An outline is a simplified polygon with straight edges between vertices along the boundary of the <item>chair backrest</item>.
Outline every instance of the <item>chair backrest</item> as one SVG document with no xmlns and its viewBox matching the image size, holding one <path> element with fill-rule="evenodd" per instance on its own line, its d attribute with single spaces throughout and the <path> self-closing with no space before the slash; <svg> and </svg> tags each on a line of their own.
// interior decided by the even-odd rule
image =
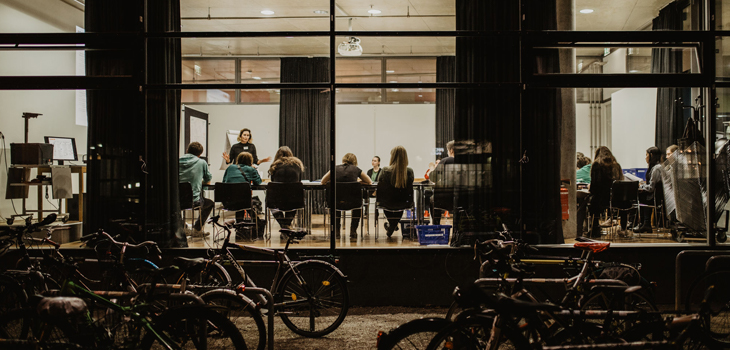
<svg viewBox="0 0 730 350">
<path fill-rule="evenodd" d="M 217 182 L 215 186 L 214 194 L 215 202 L 222 202 L 224 210 L 235 211 L 247 209 L 252 209 L 252 195 L 251 188 L 249 183 L 225 183 Z"/>
<path fill-rule="evenodd" d="M 336 210 L 351 210 L 361 208 L 363 204 L 362 185 L 358 182 L 338 182 L 336 185 Z M 331 197 L 327 196 L 328 205 L 331 207 L 330 198 Z M 331 186 L 327 188 L 331 191 Z"/>
<path fill-rule="evenodd" d="M 627 209 L 631 208 L 633 204 L 638 203 L 638 193 L 639 183 L 636 181 L 613 181 L 611 188 L 611 192 L 610 203 L 612 208 Z"/>
<path fill-rule="evenodd" d="M 454 203 L 456 194 L 453 187 L 434 187 L 434 208 L 452 211 L 454 210 Z"/>
<path fill-rule="evenodd" d="M 192 185 L 187 182 L 180 182 L 179 185 L 179 199 L 180 209 L 183 210 L 191 209 L 194 207 L 194 203 Z"/>
<path fill-rule="evenodd" d="M 412 185 L 401 188 L 397 188 L 393 186 L 385 181 L 379 181 L 377 186 L 376 199 L 376 205 L 381 208 L 393 210 L 402 210 L 414 208 L 413 191 Z"/>
<path fill-rule="evenodd" d="M 285 211 L 289 211 L 297 209 L 303 209 L 305 205 L 304 196 L 304 185 L 300 182 L 287 183 L 277 182 L 269 182 L 266 186 L 266 208 L 277 209 Z"/>
</svg>

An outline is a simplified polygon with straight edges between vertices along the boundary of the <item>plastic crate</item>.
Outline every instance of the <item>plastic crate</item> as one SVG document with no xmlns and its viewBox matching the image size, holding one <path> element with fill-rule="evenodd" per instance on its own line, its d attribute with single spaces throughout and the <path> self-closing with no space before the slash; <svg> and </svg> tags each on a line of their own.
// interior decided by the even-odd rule
<svg viewBox="0 0 730 350">
<path fill-rule="evenodd" d="M 636 173 L 635 175 L 645 181 L 647 180 L 646 178 L 647 168 L 636 168 L 634 169 Z"/>
<path fill-rule="evenodd" d="M 433 244 L 447 245 L 449 242 L 450 231 L 452 227 L 451 225 L 417 225 L 415 226 L 418 231 L 418 239 L 420 245 L 435 245 Z"/>
<path fill-rule="evenodd" d="M 400 226 L 402 234 L 404 238 L 415 238 L 416 233 L 416 229 L 415 226 L 416 220 L 406 219 L 401 219 L 400 222 Z"/>
</svg>

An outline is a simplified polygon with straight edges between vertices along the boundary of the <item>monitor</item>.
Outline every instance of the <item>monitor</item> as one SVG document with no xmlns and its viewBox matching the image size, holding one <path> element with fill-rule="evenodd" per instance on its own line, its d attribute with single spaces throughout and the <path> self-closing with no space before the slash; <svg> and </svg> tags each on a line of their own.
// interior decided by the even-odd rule
<svg viewBox="0 0 730 350">
<path fill-rule="evenodd" d="M 77 161 L 78 159 L 77 151 L 75 142 L 75 138 L 64 137 L 44 136 L 45 143 L 54 144 L 53 156 L 53 160 L 59 161 L 59 164 L 63 164 L 63 161 Z"/>
</svg>

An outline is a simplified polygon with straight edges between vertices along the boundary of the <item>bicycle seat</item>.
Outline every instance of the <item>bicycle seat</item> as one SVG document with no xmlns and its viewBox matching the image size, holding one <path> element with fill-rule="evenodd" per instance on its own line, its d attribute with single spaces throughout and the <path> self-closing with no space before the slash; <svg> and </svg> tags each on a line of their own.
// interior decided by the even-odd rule
<svg viewBox="0 0 730 350">
<path fill-rule="evenodd" d="M 583 250 L 587 251 L 591 251 L 594 253 L 598 253 L 604 251 L 609 248 L 610 244 L 610 242 L 576 242 L 573 247 Z"/>
<path fill-rule="evenodd" d="M 286 239 L 291 238 L 295 240 L 301 240 L 309 233 L 305 230 L 281 229 L 280 232 L 282 234 L 288 238 Z"/>
<path fill-rule="evenodd" d="M 181 269 L 187 271 L 187 270 L 196 269 L 204 267 L 206 260 L 205 258 L 193 258 L 175 257 L 173 261 L 175 265 L 176 265 Z"/>
<path fill-rule="evenodd" d="M 40 315 L 55 316 L 61 316 L 65 317 L 86 314 L 87 310 L 87 305 L 83 299 L 75 297 L 48 297 L 40 300 L 36 309 Z"/>
</svg>

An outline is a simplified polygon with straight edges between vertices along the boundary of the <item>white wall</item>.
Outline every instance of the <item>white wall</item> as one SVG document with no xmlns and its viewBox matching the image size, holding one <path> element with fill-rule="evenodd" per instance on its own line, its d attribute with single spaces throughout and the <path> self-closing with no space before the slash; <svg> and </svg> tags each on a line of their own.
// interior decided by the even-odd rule
<svg viewBox="0 0 730 350">
<path fill-rule="evenodd" d="M 647 168 L 645 159 L 646 149 L 655 145 L 656 102 L 657 88 L 626 88 L 612 94 L 612 152 L 623 168 Z"/>
<path fill-rule="evenodd" d="M 400 145 L 407 149 L 409 160 L 409 166 L 413 169 L 416 178 L 422 178 L 428 167 L 428 163 L 434 160 L 435 126 L 435 104 L 411 104 L 407 105 L 375 104 L 370 105 L 343 104 L 336 107 L 336 163 L 340 163 L 342 156 L 346 153 L 354 153 L 357 157 L 359 166 L 364 172 L 371 168 L 371 158 L 376 155 L 381 157 L 381 166 L 388 166 L 390 159 L 390 150 L 394 147 Z"/>
<path fill-rule="evenodd" d="M 29 142 L 43 142 L 43 136 L 60 136 L 75 137 L 79 156 L 86 153 L 87 128 L 75 125 L 75 91 L 13 91 L 1 90 L 0 95 L 0 105 L 2 109 L 0 116 L 0 130 L 5 136 L 8 160 L 10 162 L 9 148 L 10 143 L 24 143 L 24 121 L 21 117 L 23 112 L 36 112 L 44 115 L 29 121 Z M 83 25 L 83 14 L 60 1 L 41 1 L 35 0 L 23 1 L 7 0 L 0 4 L 0 32 L 74 32 L 74 25 Z M 75 75 L 75 51 L 55 51 L 51 52 L 33 51 L 0 51 L 0 76 L 25 75 Z M 7 180 L 5 171 L 0 171 L 0 214 L 4 219 L 14 213 L 10 200 L 4 200 Z M 36 209 L 35 198 L 36 194 L 35 189 L 31 187 L 28 204 L 29 209 Z M 15 200 L 15 207 L 20 213 L 21 207 L 21 200 Z M 77 179 L 74 174 L 74 191 L 79 191 L 76 187 Z M 50 207 L 47 202 L 44 207 Z M 52 12 L 56 16 L 49 16 Z"/>
<path fill-rule="evenodd" d="M 576 151 L 582 153 L 593 160 L 593 155 L 591 154 L 590 141 L 591 136 L 590 119 L 590 104 L 586 103 L 578 103 L 576 106 Z"/>
<path fill-rule="evenodd" d="M 221 182 L 226 170 L 220 170 L 222 162 L 222 153 L 230 150 L 225 148 L 225 138 L 228 130 L 239 130 L 243 128 L 248 128 L 252 130 L 253 142 L 256 146 L 259 160 L 269 156 L 273 158 L 279 146 L 279 105 L 191 105 L 187 107 L 209 114 L 209 138 L 208 143 L 210 157 L 209 164 L 213 179 L 210 183 Z M 268 178 L 268 171 L 270 163 L 262 163 L 259 168 L 264 178 Z M 181 155 L 185 153 L 184 137 L 181 133 Z M 181 124 L 181 132 L 185 130 L 184 120 Z"/>
</svg>

